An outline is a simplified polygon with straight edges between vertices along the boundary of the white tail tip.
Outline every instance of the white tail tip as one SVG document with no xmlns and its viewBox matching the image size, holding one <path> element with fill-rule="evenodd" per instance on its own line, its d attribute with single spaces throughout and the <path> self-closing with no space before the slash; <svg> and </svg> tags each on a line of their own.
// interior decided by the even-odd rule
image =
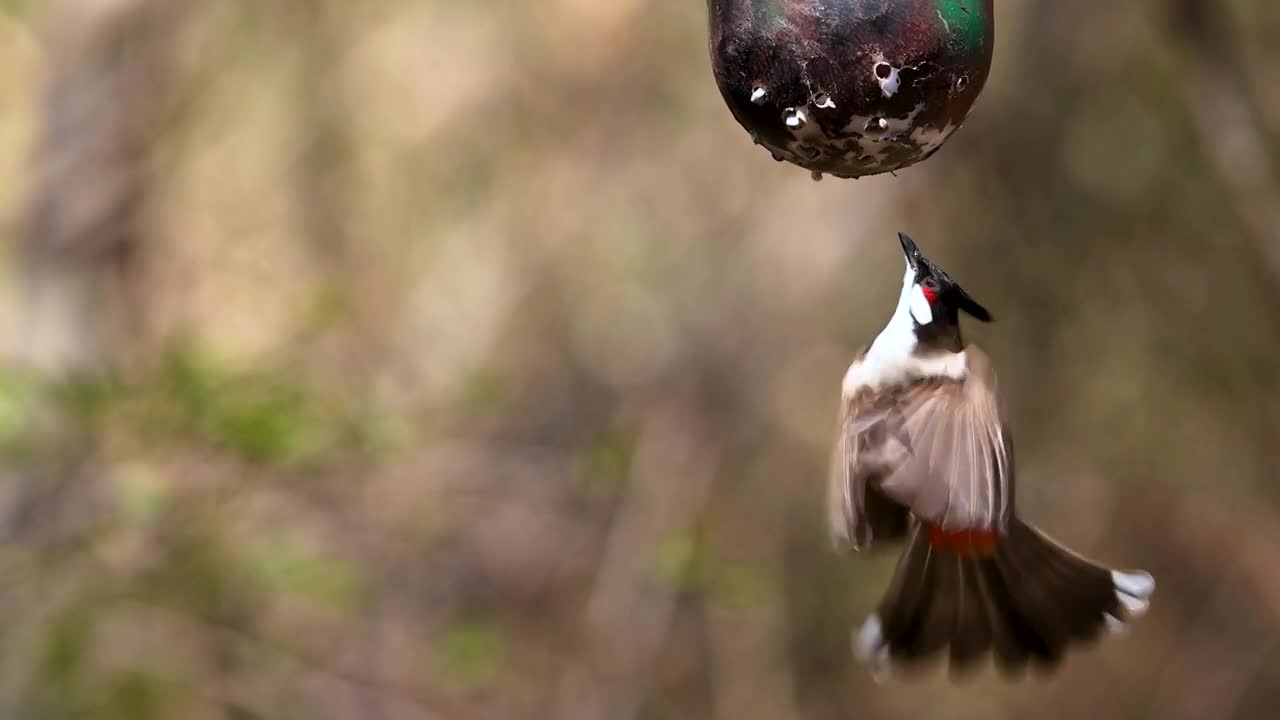
<svg viewBox="0 0 1280 720">
<path fill-rule="evenodd" d="M 866 620 L 854 637 L 854 654 L 861 662 L 872 662 L 880 648 L 884 646 L 881 622 L 877 614 L 871 614 Z"/>
<path fill-rule="evenodd" d="M 889 649 L 883 635 L 881 619 L 876 614 L 871 614 L 853 637 L 853 649 L 855 657 L 860 661 L 871 666 L 874 679 L 878 682 L 886 681 L 890 675 Z"/>
<path fill-rule="evenodd" d="M 1139 617 L 1149 609 L 1149 599 L 1155 588 L 1155 582 L 1150 574 L 1142 571 L 1128 572 L 1112 571 L 1112 577 L 1116 590 L 1117 600 L 1126 613 L 1126 619 Z"/>
<path fill-rule="evenodd" d="M 1143 571 L 1128 572 L 1112 571 L 1113 581 L 1119 591 L 1134 597 L 1145 598 L 1150 596 L 1155 588 L 1155 583 L 1153 578 L 1150 574 Z"/>
</svg>

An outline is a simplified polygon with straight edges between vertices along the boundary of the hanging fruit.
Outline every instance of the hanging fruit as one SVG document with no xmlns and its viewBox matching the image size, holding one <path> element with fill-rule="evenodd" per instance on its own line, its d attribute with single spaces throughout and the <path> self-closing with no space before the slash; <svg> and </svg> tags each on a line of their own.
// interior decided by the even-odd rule
<svg viewBox="0 0 1280 720">
<path fill-rule="evenodd" d="M 710 27 L 709 47 L 716 84 L 736 120 L 779 161 L 784 160 L 811 171 L 817 180 L 825 173 L 850 178 L 894 171 L 922 161 L 937 151 L 964 121 L 985 84 L 992 59 L 994 32 L 992 0 L 708 0 Z"/>
</svg>

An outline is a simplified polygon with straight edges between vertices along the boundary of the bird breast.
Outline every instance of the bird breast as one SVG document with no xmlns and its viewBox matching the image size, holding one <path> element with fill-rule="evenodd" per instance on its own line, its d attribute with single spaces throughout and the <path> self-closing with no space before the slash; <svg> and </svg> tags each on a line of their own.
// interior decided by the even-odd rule
<svg viewBox="0 0 1280 720">
<path fill-rule="evenodd" d="M 877 353 L 874 347 L 867 354 L 853 362 L 847 370 L 842 382 L 842 395 L 849 398 L 864 390 L 876 390 L 910 383 L 925 378 L 945 378 L 958 381 L 964 379 L 968 372 L 967 357 L 964 351 L 956 353 L 945 352 L 925 354 L 910 354 L 904 355 Z"/>
</svg>

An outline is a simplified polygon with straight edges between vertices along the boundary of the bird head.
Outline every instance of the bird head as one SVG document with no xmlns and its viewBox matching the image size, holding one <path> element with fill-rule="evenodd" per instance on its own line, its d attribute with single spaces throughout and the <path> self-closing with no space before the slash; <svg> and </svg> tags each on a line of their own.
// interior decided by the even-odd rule
<svg viewBox="0 0 1280 720">
<path fill-rule="evenodd" d="M 991 322 L 993 316 L 943 270 L 924 256 L 914 241 L 904 233 L 898 233 L 904 253 L 907 267 L 904 276 L 903 292 L 914 321 L 918 326 L 927 326 L 937 322 L 958 323 L 958 311 L 963 311 L 981 322 Z"/>
</svg>

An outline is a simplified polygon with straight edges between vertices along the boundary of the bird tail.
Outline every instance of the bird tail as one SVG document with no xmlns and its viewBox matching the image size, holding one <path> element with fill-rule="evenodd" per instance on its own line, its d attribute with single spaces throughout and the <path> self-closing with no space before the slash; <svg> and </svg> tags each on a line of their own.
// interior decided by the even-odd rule
<svg viewBox="0 0 1280 720">
<path fill-rule="evenodd" d="M 965 670 L 990 651 L 1001 669 L 1013 674 L 1032 664 L 1047 670 L 1055 667 L 1071 644 L 1091 642 L 1105 630 L 1116 632 L 1147 609 L 1155 582 L 1145 571 L 1122 572 L 1092 563 L 1015 517 L 1010 520 L 1007 535 L 977 531 L 948 532 L 921 524 L 914 525 L 891 584 L 875 613 L 869 616 L 854 638 L 855 654 L 883 676 L 893 663 L 910 665 L 935 658 L 947 648 L 953 673 Z"/>
</svg>

